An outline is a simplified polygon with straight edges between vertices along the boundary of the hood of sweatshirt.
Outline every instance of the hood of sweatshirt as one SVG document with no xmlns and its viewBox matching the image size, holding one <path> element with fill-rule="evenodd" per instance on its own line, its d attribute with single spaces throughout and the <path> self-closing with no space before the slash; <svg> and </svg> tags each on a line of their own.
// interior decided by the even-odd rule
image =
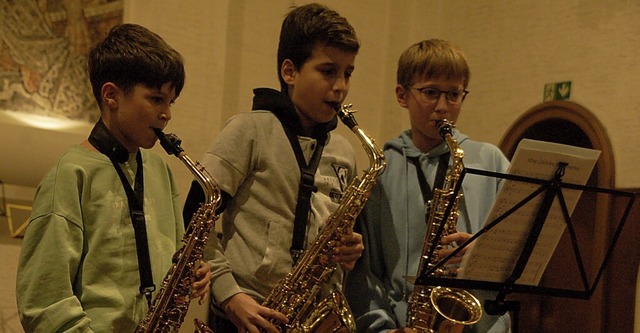
<svg viewBox="0 0 640 333">
<path fill-rule="evenodd" d="M 253 90 L 254 94 L 252 110 L 266 110 L 271 112 L 276 116 L 286 129 L 297 135 L 318 139 L 319 138 L 326 137 L 328 133 L 337 127 L 337 115 L 328 122 L 319 124 L 312 129 L 309 133 L 305 132 L 300 121 L 299 117 L 291 100 L 288 95 L 274 89 L 268 88 L 257 88 Z"/>
<path fill-rule="evenodd" d="M 449 152 L 448 146 L 445 141 L 428 152 L 421 152 L 414 144 L 411 137 L 411 130 L 406 130 L 397 137 L 389 141 L 384 144 L 383 150 L 393 150 L 402 155 L 409 158 L 418 158 L 423 155 L 427 155 L 427 158 L 436 157 Z M 468 139 L 468 137 L 457 130 L 453 128 L 453 136 L 459 144 Z"/>
</svg>

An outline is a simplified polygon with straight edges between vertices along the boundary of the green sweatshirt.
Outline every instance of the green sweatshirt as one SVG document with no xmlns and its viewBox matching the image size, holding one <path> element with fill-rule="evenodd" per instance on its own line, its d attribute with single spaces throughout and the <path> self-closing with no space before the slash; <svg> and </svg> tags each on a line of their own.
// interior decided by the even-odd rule
<svg viewBox="0 0 640 333">
<path fill-rule="evenodd" d="M 139 291 L 140 282 L 134 233 L 125 192 L 122 184 L 111 162 L 105 155 L 90 151 L 80 146 L 73 146 L 60 158 L 55 166 L 44 178 L 38 188 L 33 205 L 33 209 L 22 247 L 17 275 L 17 303 L 21 322 L 26 332 L 131 332 L 148 311 L 146 300 Z M 142 150 L 144 182 L 144 208 L 153 278 L 158 291 L 170 267 L 172 256 L 181 242 L 184 231 L 177 188 L 172 172 L 162 158 L 148 151 Z M 134 179 L 135 157 L 120 165 L 131 181 Z"/>
</svg>

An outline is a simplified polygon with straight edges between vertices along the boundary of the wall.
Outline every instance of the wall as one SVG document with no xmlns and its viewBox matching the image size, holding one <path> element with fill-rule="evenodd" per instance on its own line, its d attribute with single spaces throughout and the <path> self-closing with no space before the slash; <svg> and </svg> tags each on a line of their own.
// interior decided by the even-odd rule
<svg viewBox="0 0 640 333">
<path fill-rule="evenodd" d="M 252 99 L 252 89 L 258 87 L 279 88 L 276 69 L 276 51 L 280 26 L 283 18 L 293 1 L 270 1 L 268 6 L 259 1 L 216 1 L 214 6 L 196 6 L 197 1 L 181 2 L 179 11 L 174 1 L 157 2 L 153 9 L 148 11 L 144 2 L 129 2 L 125 18 L 148 26 L 162 35 L 187 57 L 187 81 L 183 94 L 176 104 L 174 117 L 167 130 L 173 131 L 182 138 L 185 150 L 195 158 L 200 158 L 227 118 L 235 113 L 250 110 Z M 348 101 L 360 112 L 356 116 L 362 127 L 374 137 L 379 138 L 380 143 L 406 127 L 406 121 L 398 111 L 393 94 L 394 69 L 397 53 L 387 46 L 392 43 L 409 43 L 389 33 L 394 30 L 391 26 L 399 23 L 388 19 L 397 9 L 393 7 L 391 1 L 331 1 L 325 2 L 347 17 L 356 29 L 362 41 L 362 49 L 356 61 L 356 68 Z M 355 145 L 363 166 L 367 162 L 365 154 L 355 136 L 342 126 L 338 130 Z M 173 160 L 182 186 L 192 177 L 178 162 Z M 405 8 L 398 14 L 403 16 L 416 11 Z M 390 131 L 383 136 L 375 134 L 383 130 Z M 182 35 L 198 30 L 197 35 Z"/>
<path fill-rule="evenodd" d="M 619 0 L 604 2 L 592 0 L 518 2 L 508 1 L 411 1 L 365 0 L 343 1 L 323 1 L 348 18 L 363 41 L 348 99 L 360 112 L 356 115 L 362 127 L 381 144 L 407 126 L 405 111 L 398 107 L 393 94 L 396 61 L 402 50 L 411 43 L 428 38 L 444 38 L 459 44 L 467 53 L 472 71 L 470 89 L 458 127 L 473 138 L 497 144 L 508 127 L 525 111 L 542 101 L 544 84 L 572 80 L 572 100 L 590 109 L 605 126 L 614 146 L 616 162 L 616 186 L 620 188 L 638 187 L 640 175 L 633 169 L 640 155 L 640 146 L 633 144 L 639 137 L 633 129 L 639 125 L 640 94 L 633 93 L 638 84 L 636 71 L 640 49 L 639 22 L 640 2 Z M 289 6 L 303 1 L 231 1 L 202 2 L 191 0 L 178 3 L 164 0 L 148 7 L 145 1 L 128 2 L 127 19 L 144 24 L 159 32 L 187 57 L 187 86 L 176 107 L 177 111 L 169 129 L 184 138 L 184 146 L 194 157 L 199 158 L 229 115 L 250 109 L 253 87 L 278 87 L 275 64 L 275 54 L 280 23 Z M 366 165 L 366 159 L 353 135 L 341 126 L 340 130 L 356 147 L 362 165 Z M 191 177 L 185 172 L 182 179 Z"/>
<path fill-rule="evenodd" d="M 603 124 L 612 142 L 616 163 L 616 188 L 636 187 L 640 182 L 640 175 L 635 171 L 640 155 L 640 148 L 635 143 L 638 139 L 636 128 L 640 125 L 639 110 L 640 95 L 634 92 L 638 87 L 637 73 L 640 63 L 637 56 L 640 51 L 639 23 L 637 18 L 640 13 L 640 2 L 619 0 L 607 1 L 584 0 L 580 1 L 549 1 L 523 2 L 514 1 L 460 2 L 447 6 L 443 16 L 449 18 L 446 38 L 456 41 L 466 50 L 474 72 L 471 84 L 471 92 L 460 126 L 471 136 L 493 142 L 498 141 L 506 129 L 520 114 L 541 101 L 545 83 L 572 80 L 572 100 L 592 111 Z"/>
<path fill-rule="evenodd" d="M 450 40 L 460 45 L 467 53 L 472 71 L 470 90 L 458 127 L 473 138 L 497 144 L 506 130 L 523 112 L 542 101 L 544 84 L 572 80 L 572 100 L 591 110 L 606 127 L 615 150 L 617 188 L 630 188 L 640 186 L 640 175 L 633 170 L 639 155 L 640 146 L 633 143 L 639 138 L 633 129 L 640 124 L 637 107 L 640 97 L 634 90 L 638 85 L 634 69 L 638 67 L 640 43 L 639 26 L 640 2 L 620 0 L 606 1 L 589 0 L 518 2 L 491 0 L 477 1 L 357 0 L 348 1 L 328 0 L 324 2 L 346 16 L 355 27 L 362 41 L 348 101 L 361 111 L 356 115 L 362 127 L 381 143 L 394 136 L 408 125 L 404 110 L 398 107 L 393 94 L 397 56 L 410 44 L 422 39 L 436 37 Z M 160 34 L 185 55 L 188 77 L 185 89 L 174 109 L 175 113 L 169 128 L 183 139 L 185 150 L 195 158 L 199 158 L 231 114 L 250 109 L 253 87 L 278 87 L 275 64 L 275 55 L 280 22 L 290 5 L 307 2 L 278 0 L 196 1 L 142 0 L 125 2 L 125 20 L 143 24 Z M 9 184 L 33 187 L 68 144 L 82 140 L 90 130 L 58 131 L 21 128 L 19 134 L 8 129 L 16 126 L 0 118 L 0 139 L 6 143 L 0 151 L 3 160 L 0 177 Z M 182 188 L 186 190 L 191 176 L 177 161 L 173 161 Z M 40 168 L 29 178 L 5 178 L 11 170 L 27 170 L 34 166 Z M 358 148 L 360 143 L 342 126 L 338 129 Z M 366 157 L 361 149 L 357 149 L 362 166 L 366 164 Z"/>
</svg>

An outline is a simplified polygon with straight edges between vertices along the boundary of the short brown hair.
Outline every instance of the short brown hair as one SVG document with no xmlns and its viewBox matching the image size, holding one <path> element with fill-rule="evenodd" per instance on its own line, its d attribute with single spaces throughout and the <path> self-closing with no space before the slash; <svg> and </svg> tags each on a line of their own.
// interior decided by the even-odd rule
<svg viewBox="0 0 640 333">
<path fill-rule="evenodd" d="M 185 79 L 185 73 L 182 56 L 170 46 L 158 35 L 144 27 L 136 24 L 121 24 L 112 28 L 106 38 L 96 45 L 90 52 L 88 60 L 88 70 L 94 96 L 99 106 L 102 106 L 101 95 L 102 86 L 107 82 L 111 82 L 119 86 L 125 93 L 129 93 L 136 84 L 142 84 L 151 88 L 159 88 L 166 83 L 169 82 L 175 90 L 176 97 L 178 97 L 184 85 Z"/>
<path fill-rule="evenodd" d="M 418 77 L 431 78 L 458 78 L 464 80 L 464 88 L 467 88 L 470 78 L 470 72 L 464 52 L 457 46 L 443 40 L 435 39 L 420 41 L 406 49 L 399 58 L 397 70 L 397 83 L 403 86 L 407 87 L 411 86 Z"/>
<path fill-rule="evenodd" d="M 287 86 L 280 74 L 282 63 L 287 59 L 291 60 L 296 68 L 300 68 L 310 56 L 317 43 L 323 43 L 328 46 L 337 48 L 343 51 L 357 53 L 360 45 L 354 29 L 347 20 L 336 12 L 321 4 L 313 3 L 292 8 L 283 21 L 281 29 L 277 57 L 278 69 L 277 67 L 282 92 L 287 91 Z"/>
</svg>

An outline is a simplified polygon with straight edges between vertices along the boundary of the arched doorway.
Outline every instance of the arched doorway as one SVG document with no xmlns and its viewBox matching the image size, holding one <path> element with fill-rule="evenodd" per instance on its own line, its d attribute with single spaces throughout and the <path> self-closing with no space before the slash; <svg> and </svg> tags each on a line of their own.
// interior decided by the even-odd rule
<svg viewBox="0 0 640 333">
<path fill-rule="evenodd" d="M 559 143 L 600 150 L 601 154 L 587 185 L 603 188 L 613 188 L 615 181 L 615 171 L 612 147 L 606 132 L 599 120 L 588 110 L 575 102 L 562 101 L 542 103 L 531 108 L 515 121 L 501 140 L 500 147 L 508 158 L 512 157 L 519 142 L 525 138 Z M 612 302 L 605 297 L 613 281 L 606 281 L 607 271 L 595 292 L 589 300 L 585 300 L 535 295 L 511 295 L 513 299 L 521 301 L 519 324 L 521 333 L 589 332 L 596 333 L 608 331 L 615 327 L 616 332 L 631 332 L 633 325 L 633 312 L 628 323 L 619 321 L 614 324 L 607 316 L 618 311 L 611 309 L 612 303 L 618 303 L 621 308 L 625 306 L 621 301 Z M 594 277 L 609 244 L 609 236 L 613 229 L 611 213 L 616 207 L 611 197 L 584 191 L 571 219 L 581 223 L 573 224 L 581 242 L 581 249 L 585 258 L 595 258 L 586 268 L 589 275 Z M 569 279 L 566 268 L 575 258 L 554 255 L 543 277 L 541 284 L 559 285 Z M 566 231 L 555 253 L 570 252 L 570 241 Z M 633 301 L 626 306 L 633 309 Z"/>
</svg>

